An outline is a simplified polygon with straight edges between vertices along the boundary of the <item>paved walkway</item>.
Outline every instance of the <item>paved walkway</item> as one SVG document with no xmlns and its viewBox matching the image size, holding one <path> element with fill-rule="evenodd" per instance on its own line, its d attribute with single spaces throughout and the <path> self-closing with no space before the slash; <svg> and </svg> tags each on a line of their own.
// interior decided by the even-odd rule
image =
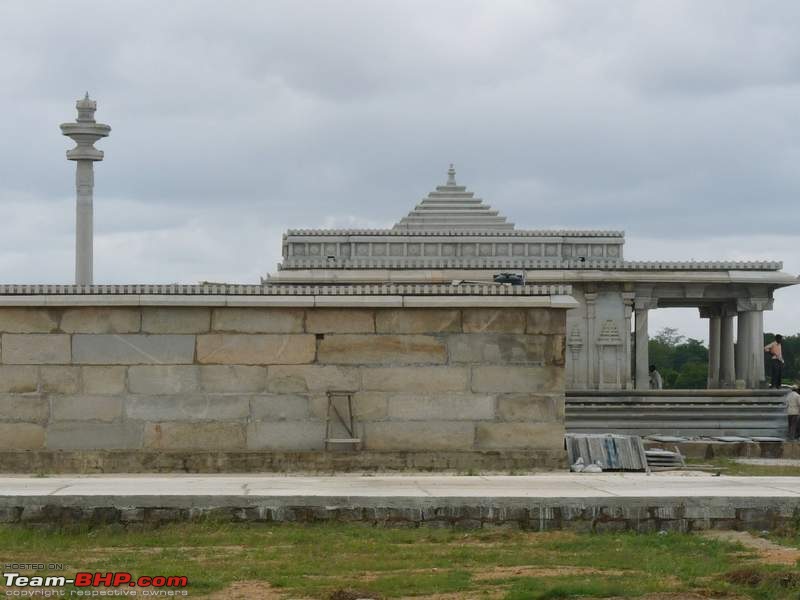
<svg viewBox="0 0 800 600">
<path fill-rule="evenodd" d="M 800 498 L 800 477 L 716 477 L 701 473 L 664 474 L 564 474 L 517 476 L 385 475 L 377 476 L 345 475 L 323 476 L 227 475 L 115 475 L 32 477 L 0 476 L 0 501 L 47 496 L 54 497 L 114 498 L 161 499 L 169 498 L 191 502 L 186 497 L 255 499 L 306 498 L 318 500 L 325 498 L 413 499 L 535 499 L 668 498 L 712 498 L 735 497 L 762 498 Z"/>
</svg>

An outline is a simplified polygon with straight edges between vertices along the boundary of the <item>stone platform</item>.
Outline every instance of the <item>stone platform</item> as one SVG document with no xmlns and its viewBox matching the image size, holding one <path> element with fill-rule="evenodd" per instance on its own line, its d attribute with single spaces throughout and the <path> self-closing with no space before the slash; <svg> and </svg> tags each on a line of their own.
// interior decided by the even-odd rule
<svg viewBox="0 0 800 600">
<path fill-rule="evenodd" d="M 47 525 L 119 523 L 128 526 L 210 518 L 231 521 L 268 522 L 363 522 L 370 525 L 454 527 L 470 528 L 508 526 L 535 530 L 622 531 L 689 531 L 711 529 L 743 529 L 774 530 L 800 515 L 800 477 L 718 477 L 697 473 L 665 474 L 562 474 L 521 476 L 444 476 L 440 475 L 386 476 L 339 475 L 330 477 L 255 475 L 229 476 L 112 476 L 0 477 L 0 522 Z"/>
</svg>

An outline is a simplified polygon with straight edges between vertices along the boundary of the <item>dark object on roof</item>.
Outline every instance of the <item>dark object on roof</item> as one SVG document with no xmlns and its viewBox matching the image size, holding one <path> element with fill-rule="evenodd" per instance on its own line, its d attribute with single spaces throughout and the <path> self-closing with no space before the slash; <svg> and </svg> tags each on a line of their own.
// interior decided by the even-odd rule
<svg viewBox="0 0 800 600">
<path fill-rule="evenodd" d="M 494 282 L 503 284 L 520 285 L 524 285 L 524 278 L 522 274 L 510 273 L 501 273 L 493 276 Z"/>
</svg>

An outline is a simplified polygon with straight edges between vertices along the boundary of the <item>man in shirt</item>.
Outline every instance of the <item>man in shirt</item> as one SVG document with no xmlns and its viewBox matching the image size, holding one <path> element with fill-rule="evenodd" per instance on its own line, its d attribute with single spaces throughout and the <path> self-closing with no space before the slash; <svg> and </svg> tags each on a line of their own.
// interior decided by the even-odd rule
<svg viewBox="0 0 800 600">
<path fill-rule="evenodd" d="M 764 351 L 770 354 L 771 374 L 771 381 L 770 388 L 779 389 L 781 385 L 782 375 L 782 369 L 784 362 L 782 354 L 782 335 L 776 334 L 773 342 L 764 347 Z"/>
</svg>

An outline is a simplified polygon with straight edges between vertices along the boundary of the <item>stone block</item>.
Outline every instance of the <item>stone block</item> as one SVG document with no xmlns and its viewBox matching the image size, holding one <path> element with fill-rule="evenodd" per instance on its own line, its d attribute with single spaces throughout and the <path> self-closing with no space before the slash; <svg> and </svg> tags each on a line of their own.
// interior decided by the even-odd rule
<svg viewBox="0 0 800 600">
<path fill-rule="evenodd" d="M 358 392 L 353 395 L 352 404 L 353 415 L 356 421 L 381 420 L 388 416 L 388 394 L 380 392 Z M 325 420 L 327 411 L 328 399 L 327 394 L 316 394 L 309 398 L 310 411 L 312 418 Z M 341 413 L 345 409 L 346 403 L 345 398 L 337 398 L 334 400 Z"/>
<path fill-rule="evenodd" d="M 244 424 L 236 423 L 148 423 L 145 428 L 144 437 L 144 446 L 148 449 L 173 450 L 183 449 L 202 450 L 242 450 L 246 448 Z"/>
<path fill-rule="evenodd" d="M 0 366 L 0 393 L 23 393 L 36 392 L 38 388 L 38 370 L 36 366 L 18 365 L 12 366 Z"/>
<path fill-rule="evenodd" d="M 282 421 L 278 422 L 257 421 L 247 424 L 247 447 L 251 450 L 287 450 L 291 451 L 314 450 L 320 450 L 324 448 L 325 423 L 321 422 L 303 421 Z"/>
<path fill-rule="evenodd" d="M 43 366 L 39 368 L 40 388 L 41 392 L 60 394 L 73 394 L 78 393 L 80 386 L 80 368 L 69 366 Z"/>
<path fill-rule="evenodd" d="M 510 394 L 497 397 L 497 416 L 501 421 L 556 422 L 564 422 L 564 394 Z"/>
<path fill-rule="evenodd" d="M 145 366 L 131 366 L 128 370 L 128 388 L 131 393 L 138 394 L 183 394 L 198 391 L 200 386 L 199 381 L 199 367 L 192 365 L 149 365 Z"/>
<path fill-rule="evenodd" d="M 52 398 L 52 421 L 97 421 L 112 422 L 122 416 L 122 396 L 115 396 L 75 395 L 71 396 L 57 396 Z"/>
<path fill-rule="evenodd" d="M 360 387 L 360 379 L 358 370 L 353 367 L 346 367 L 315 365 L 277 365 L 268 367 L 267 385 L 268 391 L 276 393 L 321 392 L 332 390 L 347 391 L 357 391 Z"/>
<path fill-rule="evenodd" d="M 125 413 L 127 418 L 148 421 L 205 421 L 212 420 L 229 421 L 245 419 L 250 415 L 249 396 L 226 395 L 192 394 L 190 395 L 153 396 L 131 396 L 125 399 Z"/>
<path fill-rule="evenodd" d="M 210 331 L 211 317 L 211 309 L 202 307 L 142 307 L 142 332 L 160 334 L 180 334 L 203 333 Z"/>
<path fill-rule="evenodd" d="M 126 367 L 122 366 L 85 366 L 81 368 L 82 391 L 87 394 L 121 394 L 125 392 L 126 371 Z"/>
<path fill-rule="evenodd" d="M 409 421 L 450 420 L 454 421 L 467 420 L 488 420 L 495 418 L 495 400 L 493 396 L 481 395 L 476 395 L 469 393 L 439 393 L 432 395 L 394 393 L 388 395 L 388 418 Z"/>
<path fill-rule="evenodd" d="M 555 366 L 500 366 L 488 365 L 472 367 L 472 390 L 476 392 L 501 393 L 555 392 L 560 394 L 564 389 L 564 368 Z"/>
<path fill-rule="evenodd" d="M 462 313 L 462 325 L 464 333 L 525 333 L 526 327 L 526 315 L 524 309 L 488 308 L 477 308 L 473 309 L 464 309 Z"/>
<path fill-rule="evenodd" d="M 565 429 L 563 423 L 477 423 L 475 427 L 475 437 L 476 447 L 480 449 L 562 449 L 564 444 Z"/>
<path fill-rule="evenodd" d="M 447 352 L 444 342 L 432 336 L 416 335 L 361 335 L 333 334 L 325 337 L 319 344 L 318 362 L 336 364 L 414 364 L 418 363 L 441 364 L 447 362 Z"/>
<path fill-rule="evenodd" d="M 563 345 L 557 344 L 557 336 L 515 334 L 462 334 L 449 336 L 447 342 L 450 359 L 451 363 L 530 364 L 564 364 L 558 362 L 563 360 Z"/>
<path fill-rule="evenodd" d="M 464 391 L 469 389 L 470 381 L 470 372 L 468 367 L 381 367 L 377 368 L 364 368 L 361 372 L 363 390 L 386 391 L 419 392 L 419 393 L 432 392 Z"/>
<path fill-rule="evenodd" d="M 432 421 L 424 422 L 399 422 L 386 421 L 382 422 L 367 422 L 363 424 L 364 449 L 375 450 L 415 451 L 426 450 L 469 450 L 473 449 L 475 425 L 470 422 Z"/>
<path fill-rule="evenodd" d="M 307 418 L 309 414 L 309 402 L 308 397 L 299 395 L 266 394 L 266 395 L 250 396 L 251 418 L 255 420 L 275 421 L 288 420 L 299 420 Z"/>
<path fill-rule="evenodd" d="M 4 423 L 0 422 L 0 449 L 5 450 L 28 450 L 39 449 L 44 446 L 45 434 L 45 429 L 41 425 L 29 423 Z"/>
<path fill-rule="evenodd" d="M 49 425 L 46 436 L 46 448 L 51 449 L 78 450 L 76 449 L 137 449 L 142 447 L 142 424 L 133 422 L 115 423 L 98 423 L 83 421 L 72 421 L 70 422 L 54 422 Z"/>
<path fill-rule="evenodd" d="M 5 307 L 0 309 L 0 332 L 9 333 L 48 333 L 58 331 L 59 311 L 53 309 L 39 308 L 27 308 Z"/>
<path fill-rule="evenodd" d="M 564 335 L 566 330 L 566 311 L 560 309 L 535 308 L 527 310 L 527 332 L 533 334 L 559 334 Z"/>
<path fill-rule="evenodd" d="M 259 333 L 303 333 L 304 313 L 303 309 L 287 308 L 255 308 L 218 308 L 213 310 L 212 317 L 212 330 L 220 332 Z"/>
<path fill-rule="evenodd" d="M 316 351 L 315 335 L 286 335 L 254 334 L 250 335 L 238 334 L 209 334 L 197 336 L 197 362 L 208 364 L 231 364 L 254 365 L 287 364 L 313 363 Z"/>
<path fill-rule="evenodd" d="M 2 353 L 2 362 L 6 364 L 70 364 L 70 336 L 62 334 L 3 334 L 1 343 Z"/>
<path fill-rule="evenodd" d="M 230 365 L 202 365 L 199 372 L 201 388 L 207 392 L 232 393 L 262 392 L 266 389 L 267 371 L 266 367 L 256 366 Z"/>
<path fill-rule="evenodd" d="M 461 314 L 460 310 L 442 309 L 407 309 L 384 309 L 376 311 L 376 332 L 381 333 L 399 333 L 403 334 L 418 333 L 428 333 L 457 332 L 461 331 Z"/>
<path fill-rule="evenodd" d="M 373 310 L 355 309 L 331 309 L 320 308 L 306 311 L 305 331 L 309 333 L 375 333 L 375 319 Z"/>
<path fill-rule="evenodd" d="M 83 307 L 66 309 L 61 317 L 60 329 L 67 333 L 94 333 L 98 334 L 121 333 L 134 333 L 139 331 L 141 322 L 141 315 L 138 308 L 107 308 Z"/>
<path fill-rule="evenodd" d="M 36 423 L 46 423 L 49 417 L 49 404 L 47 399 L 37 394 L 26 394 L 22 395 L 12 394 L 2 394 L 0 397 L 0 421 L 14 421 Z"/>
<path fill-rule="evenodd" d="M 72 338 L 73 362 L 79 364 L 113 365 L 118 364 L 191 364 L 194 360 L 195 336 L 170 334 L 163 335 L 131 334 L 109 335 L 74 334 Z"/>
</svg>

